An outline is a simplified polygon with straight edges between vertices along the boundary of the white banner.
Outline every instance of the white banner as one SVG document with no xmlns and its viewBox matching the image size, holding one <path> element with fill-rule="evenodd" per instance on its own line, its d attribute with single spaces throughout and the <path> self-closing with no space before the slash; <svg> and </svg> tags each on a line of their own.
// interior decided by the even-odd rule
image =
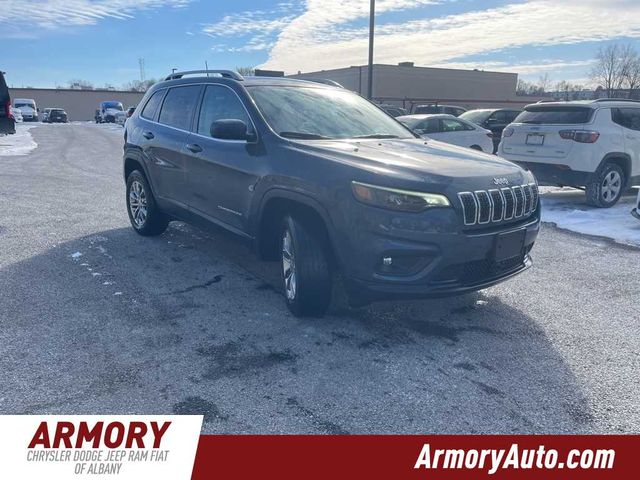
<svg viewBox="0 0 640 480">
<path fill-rule="evenodd" d="M 25 415 L 21 416 L 0 416 L 0 478 L 17 478 L 24 480 L 48 478 L 52 480 L 59 479 L 111 478 L 139 480 L 145 478 L 187 480 L 191 478 L 203 417 L 198 415 L 175 416 L 91 415 L 63 415 L 49 416 Z"/>
</svg>

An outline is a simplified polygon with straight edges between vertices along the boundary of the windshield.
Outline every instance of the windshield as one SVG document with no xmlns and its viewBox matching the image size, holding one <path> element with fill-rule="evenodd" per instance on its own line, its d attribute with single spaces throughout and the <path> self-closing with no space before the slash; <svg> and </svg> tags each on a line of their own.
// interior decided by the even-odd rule
<svg viewBox="0 0 640 480">
<path fill-rule="evenodd" d="M 519 114 L 514 121 L 514 123 L 536 124 L 581 124 L 589 122 L 593 113 L 593 109 L 586 107 L 564 106 L 531 106 Z"/>
<path fill-rule="evenodd" d="M 30 108 L 34 109 L 34 105 L 33 104 L 23 103 L 15 103 L 14 106 L 16 108 Z"/>
<path fill-rule="evenodd" d="M 248 89 L 259 109 L 272 129 L 281 136 L 289 138 L 306 139 L 386 138 L 416 138 L 409 131 L 375 106 L 361 97 L 346 90 L 327 88 L 265 86 L 253 86 Z"/>
<path fill-rule="evenodd" d="M 111 102 L 106 102 L 103 104 L 103 108 L 108 109 L 113 109 L 122 111 L 123 110 L 123 106 L 121 103 Z"/>
<path fill-rule="evenodd" d="M 461 114 L 459 118 L 472 122 L 477 124 L 482 123 L 487 120 L 487 118 L 494 112 L 491 110 L 477 110 L 475 111 L 468 111 Z"/>
</svg>

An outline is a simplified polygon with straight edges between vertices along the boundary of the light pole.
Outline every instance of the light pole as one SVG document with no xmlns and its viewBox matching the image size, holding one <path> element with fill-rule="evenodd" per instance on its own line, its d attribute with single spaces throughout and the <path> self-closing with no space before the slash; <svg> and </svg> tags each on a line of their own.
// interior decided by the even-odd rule
<svg viewBox="0 0 640 480">
<path fill-rule="evenodd" d="M 373 64 L 374 42 L 375 16 L 375 0 L 370 0 L 370 11 L 369 34 L 369 45 L 368 68 L 368 81 L 367 98 L 371 101 L 373 94 Z"/>
</svg>

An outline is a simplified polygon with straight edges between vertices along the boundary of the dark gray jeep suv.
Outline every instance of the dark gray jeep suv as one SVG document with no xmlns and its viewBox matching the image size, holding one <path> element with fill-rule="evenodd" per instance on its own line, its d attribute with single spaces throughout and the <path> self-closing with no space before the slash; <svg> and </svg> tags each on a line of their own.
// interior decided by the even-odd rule
<svg viewBox="0 0 640 480">
<path fill-rule="evenodd" d="M 349 295 L 368 301 L 392 297 L 437 297 L 483 289 L 520 273 L 531 265 L 529 254 L 539 230 L 540 213 L 537 184 L 531 173 L 503 159 L 462 148 L 419 138 L 372 103 L 347 90 L 305 81 L 263 77 L 244 78 L 230 71 L 175 73 L 151 88 L 126 124 L 124 158 L 127 208 L 133 228 L 141 235 L 159 235 L 173 219 L 221 226 L 251 241 L 261 258 L 281 261 L 283 285 L 288 306 L 295 315 L 322 315 L 330 302 L 333 274 L 340 273 Z"/>
</svg>

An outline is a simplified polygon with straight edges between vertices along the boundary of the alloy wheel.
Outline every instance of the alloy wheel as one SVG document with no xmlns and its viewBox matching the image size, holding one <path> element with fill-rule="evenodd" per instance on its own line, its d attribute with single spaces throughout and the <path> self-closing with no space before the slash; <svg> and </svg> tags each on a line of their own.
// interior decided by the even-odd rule
<svg viewBox="0 0 640 480">
<path fill-rule="evenodd" d="M 282 262 L 285 291 L 287 299 L 291 301 L 295 299 L 297 288 L 297 282 L 295 260 L 294 250 L 292 238 L 289 229 L 286 229 L 283 237 L 282 246 Z"/>
<path fill-rule="evenodd" d="M 602 198 L 607 202 L 612 202 L 619 194 L 622 187 L 622 179 L 619 173 L 615 170 L 608 173 L 605 177 L 602 184 Z"/>
<path fill-rule="evenodd" d="M 148 210 L 147 209 L 147 199 L 144 187 L 139 181 L 136 180 L 132 182 L 129 193 L 129 208 L 136 227 L 142 228 L 146 222 Z"/>
</svg>

